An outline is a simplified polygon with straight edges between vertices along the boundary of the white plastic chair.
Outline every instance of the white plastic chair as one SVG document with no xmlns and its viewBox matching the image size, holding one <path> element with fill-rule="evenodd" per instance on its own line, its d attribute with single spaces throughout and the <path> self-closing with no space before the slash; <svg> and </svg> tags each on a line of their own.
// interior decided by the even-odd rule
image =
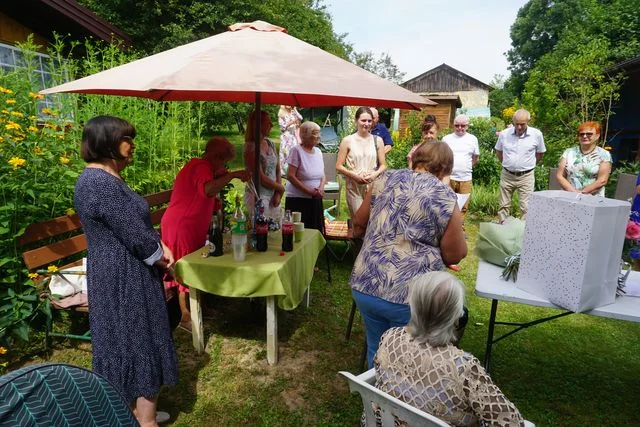
<svg viewBox="0 0 640 427">
<path fill-rule="evenodd" d="M 373 405 L 380 407 L 380 418 L 383 426 L 394 426 L 394 416 L 400 420 L 404 421 L 408 427 L 414 426 L 435 427 L 447 427 L 451 426 L 439 418 L 413 407 L 398 399 L 378 389 L 374 386 L 375 380 L 375 370 L 373 368 L 357 376 L 345 371 L 338 372 L 348 380 L 351 393 L 359 393 L 362 399 L 364 409 L 366 416 L 366 427 L 376 426 L 376 416 L 373 409 Z M 525 427 L 534 427 L 536 425 L 526 420 L 524 422 Z"/>
<path fill-rule="evenodd" d="M 403 421 L 409 426 L 442 427 L 450 427 L 448 424 L 434 416 L 415 408 L 388 394 L 378 389 L 374 386 L 375 380 L 375 370 L 371 369 L 357 376 L 348 372 L 342 371 L 338 372 L 349 381 L 349 385 L 351 393 L 359 393 L 362 399 L 366 418 L 366 426 L 376 426 L 376 416 L 374 412 L 372 403 L 380 408 L 380 418 L 383 426 L 394 426 L 394 416 Z"/>
</svg>

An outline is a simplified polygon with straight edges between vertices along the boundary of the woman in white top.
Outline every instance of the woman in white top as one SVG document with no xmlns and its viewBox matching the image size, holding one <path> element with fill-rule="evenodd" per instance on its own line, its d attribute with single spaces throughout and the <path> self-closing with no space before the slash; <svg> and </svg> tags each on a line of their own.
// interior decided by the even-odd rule
<svg viewBox="0 0 640 427">
<path fill-rule="evenodd" d="M 346 137 L 340 143 L 336 166 L 336 171 L 346 176 L 347 202 L 351 218 L 355 215 L 362 202 L 370 183 L 378 177 L 386 168 L 383 140 L 379 137 L 369 134 L 372 127 L 372 111 L 367 107 L 360 107 L 355 113 L 357 132 Z"/>
<path fill-rule="evenodd" d="M 305 228 L 310 228 L 322 231 L 324 226 L 322 201 L 324 194 L 324 185 L 326 181 L 324 170 L 324 163 L 322 153 L 316 146 L 320 141 L 320 126 L 313 122 L 307 121 L 300 126 L 300 135 L 301 143 L 292 147 L 287 160 L 288 165 L 285 208 L 288 210 L 301 212 Z"/>
</svg>

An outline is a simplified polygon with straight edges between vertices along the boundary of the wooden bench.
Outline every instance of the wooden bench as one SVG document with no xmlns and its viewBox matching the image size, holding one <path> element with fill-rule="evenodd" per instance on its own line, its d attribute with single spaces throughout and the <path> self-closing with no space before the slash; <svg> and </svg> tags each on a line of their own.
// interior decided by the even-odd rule
<svg viewBox="0 0 640 427">
<path fill-rule="evenodd" d="M 17 239 L 17 243 L 22 250 L 22 258 L 27 269 L 31 272 L 53 265 L 61 270 L 82 264 L 82 257 L 86 254 L 87 245 L 78 214 L 62 216 L 43 222 L 31 224 L 26 229 L 24 234 Z M 172 189 L 144 196 L 151 210 L 151 220 L 154 226 L 158 226 L 165 211 L 171 195 Z M 90 341 L 90 332 L 81 335 L 77 335 L 52 332 L 52 316 L 47 320 L 45 346 L 48 346 L 50 337 L 63 337 Z M 88 312 L 88 306 L 77 306 L 72 309 L 79 312 Z"/>
</svg>

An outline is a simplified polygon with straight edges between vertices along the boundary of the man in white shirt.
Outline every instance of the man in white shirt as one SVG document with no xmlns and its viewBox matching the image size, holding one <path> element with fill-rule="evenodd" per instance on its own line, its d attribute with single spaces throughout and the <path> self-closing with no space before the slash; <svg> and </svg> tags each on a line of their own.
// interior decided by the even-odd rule
<svg viewBox="0 0 640 427">
<path fill-rule="evenodd" d="M 472 170 L 478 161 L 480 153 L 478 141 L 475 136 L 467 132 L 469 124 L 469 118 L 465 115 L 457 115 L 454 120 L 454 124 L 455 132 L 447 135 L 441 140 L 448 144 L 454 154 L 453 168 L 450 179 L 450 186 L 457 194 L 470 194 L 472 190 Z M 469 201 L 468 198 L 461 210 L 463 214 L 466 212 Z"/>
<path fill-rule="evenodd" d="M 534 170 L 536 165 L 542 158 L 546 149 L 542 133 L 538 129 L 528 126 L 530 119 L 530 113 L 524 109 L 520 109 L 515 112 L 512 120 L 514 126 L 500 132 L 495 148 L 497 157 L 503 166 L 500 182 L 500 207 L 498 213 L 500 221 L 504 221 L 509 215 L 511 200 L 514 190 L 518 191 L 519 197 L 521 217 L 525 219 L 530 194 L 534 191 L 535 177 Z"/>
</svg>

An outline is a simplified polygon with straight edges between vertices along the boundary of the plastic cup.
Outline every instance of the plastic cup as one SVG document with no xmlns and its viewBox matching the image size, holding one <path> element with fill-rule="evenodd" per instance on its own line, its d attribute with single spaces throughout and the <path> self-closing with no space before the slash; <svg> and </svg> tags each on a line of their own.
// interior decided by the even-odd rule
<svg viewBox="0 0 640 427">
<path fill-rule="evenodd" d="M 247 245 L 247 235 L 233 235 L 232 240 L 233 254 L 234 260 L 240 262 L 245 261 L 246 257 Z"/>
<path fill-rule="evenodd" d="M 294 211 L 293 213 L 292 211 L 292 219 L 294 223 L 302 221 L 301 212 Z"/>
<path fill-rule="evenodd" d="M 302 222 L 294 222 L 294 241 L 299 243 L 302 239 L 304 235 L 304 223 Z"/>
</svg>

